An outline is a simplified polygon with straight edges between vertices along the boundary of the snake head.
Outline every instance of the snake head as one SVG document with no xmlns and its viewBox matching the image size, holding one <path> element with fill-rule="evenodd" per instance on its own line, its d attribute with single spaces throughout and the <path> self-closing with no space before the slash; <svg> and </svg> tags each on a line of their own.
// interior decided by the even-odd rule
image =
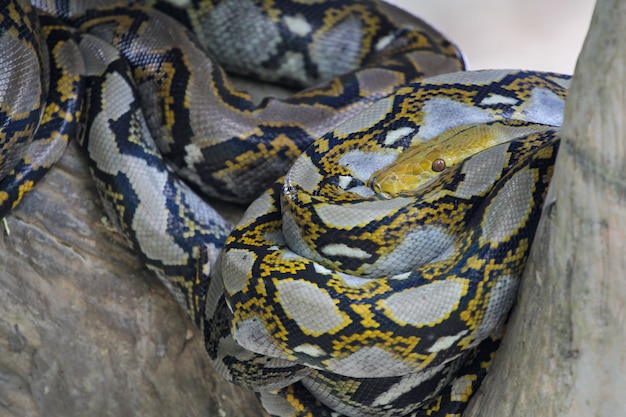
<svg viewBox="0 0 626 417">
<path fill-rule="evenodd" d="M 475 154 L 499 144 L 507 142 L 528 133 L 531 129 L 527 123 L 508 120 L 488 123 L 472 124 L 464 125 L 451 128 L 427 141 L 409 147 L 397 160 L 386 167 L 373 173 L 370 179 L 370 187 L 378 194 L 384 197 L 390 198 L 403 194 L 416 192 L 448 170 Z"/>
</svg>

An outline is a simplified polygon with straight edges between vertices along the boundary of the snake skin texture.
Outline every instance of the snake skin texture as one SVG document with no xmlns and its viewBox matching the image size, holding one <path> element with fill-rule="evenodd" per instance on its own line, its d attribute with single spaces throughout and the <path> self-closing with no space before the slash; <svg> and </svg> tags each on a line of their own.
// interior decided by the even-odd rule
<svg viewBox="0 0 626 417">
<path fill-rule="evenodd" d="M 426 23 L 379 1 L 224 0 L 191 2 L 184 8 L 161 2 L 35 0 L 32 7 L 19 0 L 0 0 L 0 218 L 10 211 L 58 159 L 72 137 L 78 140 L 88 157 L 90 170 L 108 214 L 148 269 L 152 269 L 204 334 L 207 353 L 226 380 L 252 389 L 272 416 L 460 416 L 492 362 L 528 256 L 553 171 L 569 75 L 514 70 L 466 71 L 458 48 Z M 298 90 L 285 99 L 268 97 L 260 101 L 234 87 L 225 71 L 266 83 L 277 83 Z M 208 202 L 216 199 L 250 206 L 236 226 L 229 223 Z"/>
</svg>

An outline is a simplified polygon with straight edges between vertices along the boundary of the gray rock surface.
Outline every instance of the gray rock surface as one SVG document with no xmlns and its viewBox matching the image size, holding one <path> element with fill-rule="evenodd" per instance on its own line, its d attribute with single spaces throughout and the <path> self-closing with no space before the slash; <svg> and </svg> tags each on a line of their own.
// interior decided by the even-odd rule
<svg viewBox="0 0 626 417">
<path fill-rule="evenodd" d="M 121 236 L 107 224 L 83 157 L 76 145 L 72 143 L 63 158 L 12 215 L 6 217 L 10 233 L 0 229 L 0 417 L 63 417 L 86 416 L 94 417 L 169 416 L 262 416 L 262 411 L 252 393 L 229 384 L 213 371 L 203 345 L 202 337 L 158 280 L 140 264 Z"/>
</svg>

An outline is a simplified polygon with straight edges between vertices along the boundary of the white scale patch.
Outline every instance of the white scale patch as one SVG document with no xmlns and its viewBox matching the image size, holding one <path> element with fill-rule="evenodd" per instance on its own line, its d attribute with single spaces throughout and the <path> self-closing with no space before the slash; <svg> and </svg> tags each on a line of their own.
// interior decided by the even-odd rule
<svg viewBox="0 0 626 417">
<path fill-rule="evenodd" d="M 83 56 L 79 49 L 76 48 L 76 45 L 70 42 L 66 42 L 49 52 L 54 54 L 57 61 L 68 74 L 73 76 L 78 75 L 82 75 L 86 72 L 84 65 Z M 5 49 L 0 49 L 1 50 L 7 50 Z"/>
<path fill-rule="evenodd" d="M 322 348 L 317 345 L 314 345 L 306 343 L 298 346 L 294 348 L 294 352 L 301 353 L 313 358 L 325 356 L 327 354 Z"/>
<path fill-rule="evenodd" d="M 390 353 L 376 346 L 364 347 L 346 357 L 325 362 L 328 370 L 334 373 L 355 378 L 366 378 L 374 376 L 379 377 L 388 377 L 402 375 L 409 373 L 415 370 L 416 364 L 409 365 L 396 358 Z"/>
<path fill-rule="evenodd" d="M 515 105 L 519 101 L 514 98 L 504 96 L 497 94 L 490 94 L 481 101 L 481 105 L 487 106 L 500 104 L 511 105 Z"/>
<path fill-rule="evenodd" d="M 365 186 L 357 186 L 349 189 L 347 191 L 351 192 L 364 198 L 368 198 L 374 196 L 375 192 L 369 187 Z"/>
<path fill-rule="evenodd" d="M 398 129 L 387 132 L 384 143 L 386 145 L 391 145 L 395 144 L 398 140 L 402 139 L 414 133 L 415 129 L 408 127 L 403 127 Z"/>
<path fill-rule="evenodd" d="M 287 244 L 283 234 L 279 229 L 275 231 L 266 233 L 262 236 L 267 242 L 267 243 L 271 244 L 270 250 L 278 250 Z"/>
<path fill-rule="evenodd" d="M 343 175 L 338 177 L 338 186 L 344 190 L 348 188 L 354 177 L 348 176 Z"/>
<path fill-rule="evenodd" d="M 349 246 L 340 242 L 335 244 L 329 244 L 323 247 L 321 251 L 325 255 L 329 257 L 333 257 L 340 256 L 358 259 L 364 260 L 365 259 L 371 258 L 372 255 L 365 251 L 359 248 Z"/>
<path fill-rule="evenodd" d="M 313 192 L 316 187 L 323 178 L 316 167 L 306 154 L 302 154 L 299 158 L 297 158 L 287 175 L 284 183 L 288 186 L 292 186 L 296 185 L 308 192 Z"/>
<path fill-rule="evenodd" d="M 318 63 L 318 69 L 321 79 L 328 79 L 340 74 L 350 71 L 355 67 L 358 61 L 361 48 L 363 27 L 364 23 L 355 16 L 342 19 L 336 24 L 325 30 L 324 36 L 316 38 L 316 42 L 311 44 L 310 49 L 313 60 Z"/>
<path fill-rule="evenodd" d="M 273 202 L 272 198 L 268 192 L 264 192 L 264 193 L 251 203 L 241 218 L 238 224 L 242 225 L 247 224 L 257 219 L 257 217 L 269 212 L 273 209 Z"/>
<path fill-rule="evenodd" d="M 278 299 L 280 304 L 284 309 L 287 314 L 291 317 L 304 332 L 314 335 L 318 335 L 336 330 L 348 324 L 347 320 L 342 316 L 333 299 L 327 292 L 308 282 L 299 280 L 284 280 L 277 284 Z"/>
<path fill-rule="evenodd" d="M 482 321 L 474 336 L 476 340 L 476 345 L 492 334 L 503 321 L 514 302 L 517 292 L 519 280 L 507 275 L 503 275 L 498 281 L 491 291 L 487 307 Z"/>
<path fill-rule="evenodd" d="M 373 173 L 386 167 L 397 159 L 399 155 L 398 153 L 393 151 L 385 152 L 363 152 L 356 149 L 345 154 L 339 159 L 339 163 L 349 169 L 355 178 L 365 183 L 367 183 Z"/>
<path fill-rule="evenodd" d="M 246 55 L 250 66 L 260 65 L 277 51 L 277 47 L 281 38 L 278 27 L 253 0 L 237 0 L 225 2 L 218 2 L 206 16 L 203 23 L 205 28 L 218 28 L 223 27 L 223 22 L 228 22 L 228 33 L 235 33 L 240 35 L 240 40 L 232 38 L 232 42 L 224 42 L 224 30 L 208 30 L 203 33 L 216 56 L 222 57 L 225 61 L 236 65 L 241 60 L 241 56 Z M 241 39 L 248 39 L 246 43 L 241 42 Z M 245 20 L 240 16 L 246 16 Z"/>
<path fill-rule="evenodd" d="M 532 92 L 531 99 L 522 111 L 525 120 L 536 123 L 554 126 L 561 126 L 563 121 L 563 117 L 565 105 L 565 101 L 551 91 L 539 88 L 535 88 Z"/>
<path fill-rule="evenodd" d="M 207 320 L 212 320 L 213 316 L 217 312 L 220 305 L 221 299 L 224 293 L 223 280 L 221 276 L 221 270 L 218 268 L 215 275 L 209 282 L 209 286 L 207 290 L 204 313 Z"/>
<path fill-rule="evenodd" d="M 118 100 L 119 97 L 133 97 L 133 91 L 120 74 L 116 73 L 108 74 L 104 87 L 104 103 L 102 103 L 104 108 L 102 114 L 104 114 L 113 121 L 116 121 L 130 110 L 130 101 L 124 100 Z"/>
<path fill-rule="evenodd" d="M 324 275 L 332 275 L 333 273 L 333 271 L 318 263 L 314 263 L 313 266 L 316 272 L 316 273 Z"/>
<path fill-rule="evenodd" d="M 288 51 L 284 56 L 280 67 L 276 69 L 274 74 L 277 78 L 282 75 L 289 78 L 294 78 L 300 80 L 307 81 L 307 75 L 305 70 L 304 57 L 302 53 L 296 52 Z"/>
<path fill-rule="evenodd" d="M 340 272 L 336 272 L 341 278 L 344 284 L 345 285 L 349 287 L 358 287 L 362 285 L 367 283 L 371 279 L 356 276 Z"/>
<path fill-rule="evenodd" d="M 284 211 L 282 217 L 282 225 L 283 235 L 290 249 L 302 257 L 319 262 L 321 262 L 322 258 L 316 251 L 312 249 L 302 236 L 301 231 L 291 212 L 288 211 Z"/>
<path fill-rule="evenodd" d="M 372 403 L 372 406 L 382 406 L 390 404 L 401 396 L 409 392 L 423 383 L 427 381 L 440 372 L 449 364 L 447 363 L 442 363 L 436 367 L 430 368 L 424 371 L 412 373 L 402 377 L 400 381 L 391 386 Z"/>
<path fill-rule="evenodd" d="M 396 37 L 392 34 L 383 37 L 379 39 L 374 48 L 378 51 L 380 51 L 387 47 L 395 38 Z"/>
<path fill-rule="evenodd" d="M 255 353 L 249 350 L 245 349 L 240 345 L 231 337 L 227 337 L 220 340 L 217 353 L 221 357 L 226 357 L 232 355 L 236 352 L 236 356 L 238 360 L 245 361 L 253 361 L 255 357 Z"/>
<path fill-rule="evenodd" d="M 392 250 L 384 257 L 374 264 L 371 272 L 377 276 L 384 275 L 392 275 L 404 273 L 414 268 L 425 264 L 439 258 L 443 252 L 454 253 L 449 248 L 454 248 L 455 237 L 446 233 L 441 229 L 434 227 L 424 227 L 412 231 Z"/>
<path fill-rule="evenodd" d="M 334 129 L 333 132 L 339 136 L 344 136 L 357 131 L 366 130 L 384 118 L 392 110 L 393 98 L 391 97 L 387 97 L 377 101 L 372 105 L 368 107 Z"/>
<path fill-rule="evenodd" d="M 475 195 L 479 195 L 491 187 L 502 172 L 503 166 L 507 157 L 507 150 L 509 145 L 505 143 L 501 145 L 497 145 L 471 157 L 466 161 L 463 167 L 463 171 L 466 175 L 464 180 L 459 185 L 455 194 L 462 198 L 468 198 Z"/>
<path fill-rule="evenodd" d="M 452 401 L 467 402 L 469 396 L 473 393 L 471 387 L 473 381 L 466 374 L 452 381 L 450 397 Z"/>
<path fill-rule="evenodd" d="M 402 83 L 404 79 L 398 74 L 393 71 L 381 68 L 366 68 L 356 73 L 360 92 L 363 97 L 374 96 L 383 97 L 392 94 L 398 84 Z"/>
<path fill-rule="evenodd" d="M 481 242 L 488 241 L 497 244 L 507 239 L 525 222 L 532 203 L 532 192 L 534 187 L 535 179 L 533 172 L 527 168 L 523 168 L 512 177 L 502 188 L 492 200 L 486 210 L 483 219 L 483 232 L 481 236 Z"/>
<path fill-rule="evenodd" d="M 32 162 L 40 165 L 47 164 L 54 164 L 65 151 L 67 144 L 57 132 L 51 137 L 51 141 L 32 141 L 26 150 L 25 156 Z"/>
<path fill-rule="evenodd" d="M 211 255 L 209 255 L 204 263 L 201 264 L 199 272 L 204 276 L 209 277 L 212 272 L 212 265 L 215 265 L 215 261 L 217 257 L 217 255 L 214 259 Z M 201 251 L 207 254 L 214 254 L 219 253 L 219 251 L 215 245 L 211 243 L 212 244 L 203 244 L 204 249 Z M 196 256 L 200 257 L 197 254 Z"/>
<path fill-rule="evenodd" d="M 392 319 L 401 324 L 405 323 L 415 326 L 428 326 L 439 322 L 444 319 L 457 307 L 460 300 L 467 290 L 467 283 L 463 280 L 454 280 L 436 281 L 432 283 L 409 289 L 403 291 L 389 296 L 382 304 L 390 314 Z"/>
<path fill-rule="evenodd" d="M 391 276 L 390 279 L 397 280 L 402 281 L 400 280 L 405 280 L 409 278 L 411 274 L 410 270 L 409 272 L 406 272 L 399 274 Z"/>
<path fill-rule="evenodd" d="M 309 34 L 313 30 L 311 26 L 303 15 L 299 14 L 293 16 L 285 16 L 284 21 L 289 30 L 295 34 L 299 36 L 305 36 Z"/>
<path fill-rule="evenodd" d="M 418 136 L 423 140 L 429 140 L 451 128 L 467 124 L 476 123 L 486 123 L 495 120 L 493 115 L 482 109 L 463 103 L 458 102 L 448 98 L 434 98 L 427 101 L 424 105 L 423 109 L 425 114 L 422 127 L 420 129 Z"/>
<path fill-rule="evenodd" d="M 283 251 L 281 255 L 281 259 L 286 260 L 301 260 L 304 258 L 303 257 L 296 253 L 288 249 L 283 249 Z"/>
<path fill-rule="evenodd" d="M 196 164 L 204 162 L 204 157 L 201 146 L 196 142 L 192 142 L 184 147 L 185 151 L 185 156 L 184 158 L 187 166 L 192 167 Z M 165 144 L 166 147 L 170 144 Z"/>
<path fill-rule="evenodd" d="M 316 212 L 320 217 L 322 221 L 337 228 L 352 228 L 359 225 L 363 225 L 375 220 L 388 216 L 393 212 L 413 201 L 408 198 L 396 198 L 394 199 L 375 201 L 370 201 L 352 204 L 348 206 L 336 205 L 326 203 L 315 207 Z"/>
<path fill-rule="evenodd" d="M 243 348 L 256 353 L 278 358 L 284 357 L 283 353 L 275 344 L 274 340 L 261 321 L 258 318 L 254 317 L 237 323 L 233 332 L 233 339 Z"/>
<path fill-rule="evenodd" d="M 231 249 L 223 253 L 221 264 L 221 272 L 225 290 L 231 295 L 241 291 L 246 287 L 248 278 L 251 276 L 251 271 L 256 259 L 256 255 L 249 251 L 241 249 Z"/>
<path fill-rule="evenodd" d="M 445 350 L 451 347 L 455 343 L 468 333 L 468 330 L 463 330 L 456 335 L 450 336 L 443 336 L 437 339 L 437 340 L 428 350 L 428 352 L 433 353 L 437 353 L 441 351 Z"/>
<path fill-rule="evenodd" d="M 291 403 L 288 402 L 288 400 L 270 391 L 259 390 L 257 394 L 262 405 L 264 410 L 270 415 L 280 416 L 284 416 L 293 414 L 294 408 Z"/>
<path fill-rule="evenodd" d="M 480 70 L 476 71 L 463 71 L 443 74 L 428 78 L 427 81 L 431 84 L 445 84 L 450 83 L 473 84 L 489 84 L 501 80 L 507 75 L 511 74 L 511 70 Z"/>
<path fill-rule="evenodd" d="M 98 76 L 102 74 L 110 62 L 119 57 L 119 52 L 109 44 L 93 35 L 86 34 L 81 36 L 81 41 L 79 45 L 85 64 L 86 71 L 85 75 L 90 76 Z M 7 50 L 3 48 L 2 50 Z"/>
</svg>

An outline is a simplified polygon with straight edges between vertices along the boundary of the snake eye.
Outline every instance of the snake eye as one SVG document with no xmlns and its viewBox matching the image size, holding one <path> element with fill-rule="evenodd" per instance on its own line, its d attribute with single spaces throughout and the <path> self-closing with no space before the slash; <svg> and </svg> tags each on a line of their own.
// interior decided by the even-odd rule
<svg viewBox="0 0 626 417">
<path fill-rule="evenodd" d="M 446 167 L 446 162 L 442 159 L 439 158 L 434 160 L 431 167 L 434 172 L 442 172 Z"/>
</svg>

